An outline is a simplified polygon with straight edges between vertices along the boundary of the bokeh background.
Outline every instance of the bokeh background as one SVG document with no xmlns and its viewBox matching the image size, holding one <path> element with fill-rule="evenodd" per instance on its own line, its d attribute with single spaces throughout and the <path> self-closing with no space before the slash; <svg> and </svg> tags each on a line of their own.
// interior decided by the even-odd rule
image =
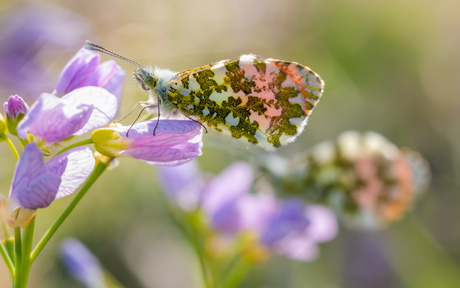
<svg viewBox="0 0 460 288">
<path fill-rule="evenodd" d="M 321 75 L 326 83 L 324 96 L 311 117 L 306 130 L 295 143 L 279 150 L 284 156 L 333 138 L 345 130 L 374 131 L 380 133 L 399 146 L 405 146 L 420 152 L 429 162 L 433 173 L 432 185 L 410 214 L 402 220 L 381 231 L 363 231 L 342 225 L 337 239 L 321 245 L 321 256 L 312 263 L 299 263 L 276 257 L 260 267 L 255 275 L 265 287 L 460 287 L 460 194 L 460 132 L 460 67 L 460 2 L 452 0 L 431 1 L 427 0 L 243 0 L 221 1 L 212 0 L 52 1 L 28 2 L 1 0 L 0 8 L 0 101 L 5 101 L 10 94 L 18 94 L 31 103 L 42 92 L 52 92 L 61 68 L 88 39 L 143 64 L 150 64 L 179 71 L 248 53 L 298 62 L 309 66 Z M 168 216 L 154 167 L 131 159 L 122 159 L 119 167 L 103 176 L 60 229 L 32 267 L 30 287 L 81 287 L 66 274 L 58 257 L 60 239 L 72 236 L 84 242 L 116 278 L 127 287 L 201 287 L 196 257 Z M 203 171 L 217 173 L 234 161 L 251 158 L 252 150 L 240 149 L 208 133 L 205 137 L 204 154 L 198 159 Z M 38 238 L 71 199 L 63 199 L 40 211 L 35 232 Z M 4 144 L 0 150 L 0 192 L 7 194 L 12 176 L 13 157 Z M 136 103 L 147 96 L 127 77 L 120 115 L 126 114 Z M 3 261 L 0 265 L 0 287 L 12 287 Z M 132 64 L 117 61 L 129 73 L 135 68 Z"/>
</svg>

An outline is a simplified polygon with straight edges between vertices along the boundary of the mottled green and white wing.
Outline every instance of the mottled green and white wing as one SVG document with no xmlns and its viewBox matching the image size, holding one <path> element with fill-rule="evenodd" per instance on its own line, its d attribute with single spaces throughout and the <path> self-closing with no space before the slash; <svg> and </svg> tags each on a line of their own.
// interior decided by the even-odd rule
<svg viewBox="0 0 460 288">
<path fill-rule="evenodd" d="M 225 60 L 194 69 L 178 73 L 176 78 L 169 83 L 170 88 L 168 100 L 175 104 L 180 111 L 189 116 L 197 116 L 202 123 L 219 131 L 238 139 L 245 139 L 249 142 L 270 150 L 291 142 L 302 132 L 309 116 L 322 95 L 324 83 L 320 76 L 307 67 L 294 62 L 289 62 L 272 59 L 267 59 L 250 54 L 229 60 Z"/>
</svg>

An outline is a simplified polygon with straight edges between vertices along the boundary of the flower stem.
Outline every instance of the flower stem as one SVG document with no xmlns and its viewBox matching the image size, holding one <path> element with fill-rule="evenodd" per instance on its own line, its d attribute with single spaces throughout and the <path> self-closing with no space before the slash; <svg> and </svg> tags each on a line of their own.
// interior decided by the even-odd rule
<svg viewBox="0 0 460 288">
<path fill-rule="evenodd" d="M 13 278 L 15 272 L 14 265 L 8 253 L 4 244 L 3 245 L 3 241 L 0 241 L 0 252 L 10 272 L 10 274 Z"/>
<path fill-rule="evenodd" d="M 31 259 L 31 252 L 33 243 L 33 239 L 35 222 L 35 217 L 34 217 L 30 224 L 24 229 L 23 240 L 23 252 L 22 269 L 21 273 L 23 274 L 22 277 L 22 282 L 24 287 L 26 287 L 27 286 L 28 278 L 32 262 Z"/>
<path fill-rule="evenodd" d="M 253 263 L 243 258 L 245 257 L 239 257 L 234 264 L 227 276 L 224 283 L 225 283 L 224 287 L 227 288 L 237 288 L 241 283 L 249 272 L 250 272 L 253 267 Z"/>
<path fill-rule="evenodd" d="M 22 287 L 21 278 L 22 256 L 22 251 L 21 232 L 21 228 L 18 227 L 14 229 L 15 239 L 15 268 L 14 283 L 14 287 L 16 288 L 20 288 Z"/>
<path fill-rule="evenodd" d="M 4 140 L 7 144 L 12 152 L 16 160 L 20 159 L 19 158 L 19 154 L 11 140 L 5 135 L 1 135 L 0 138 Z"/>
<path fill-rule="evenodd" d="M 56 155 L 58 155 L 73 148 L 93 143 L 93 141 L 90 137 L 90 139 L 83 140 L 72 144 L 66 147 L 59 151 Z"/>
<path fill-rule="evenodd" d="M 66 219 L 89 189 L 99 177 L 105 170 L 108 166 L 110 162 L 105 163 L 100 161 L 96 166 L 94 170 L 80 190 L 75 197 L 68 206 L 59 217 L 53 224 L 46 232 L 36 246 L 32 252 L 31 257 L 31 262 L 33 262 L 38 255 L 42 250 L 56 231 L 60 226 Z"/>
</svg>

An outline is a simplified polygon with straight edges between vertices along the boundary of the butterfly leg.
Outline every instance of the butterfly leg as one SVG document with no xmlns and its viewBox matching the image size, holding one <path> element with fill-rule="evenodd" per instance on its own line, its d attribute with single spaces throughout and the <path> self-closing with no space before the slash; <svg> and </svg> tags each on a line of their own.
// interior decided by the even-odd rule
<svg viewBox="0 0 460 288">
<path fill-rule="evenodd" d="M 158 97 L 157 112 L 157 122 L 153 131 L 153 135 L 155 135 L 156 130 L 159 124 L 160 114 L 160 105 L 161 103 L 159 98 Z"/>
<path fill-rule="evenodd" d="M 200 124 L 204 129 L 206 134 L 207 132 L 208 134 L 208 131 L 205 125 L 201 122 L 192 118 L 189 116 L 185 114 L 181 111 L 179 111 L 180 113 L 188 119 L 194 122 Z"/>
<path fill-rule="evenodd" d="M 144 107 L 149 105 L 150 104 L 146 101 L 139 101 L 141 102 L 136 103 L 134 107 L 133 107 L 129 113 L 122 118 L 120 119 L 115 121 L 115 123 L 120 122 L 127 118 L 128 116 L 132 114 L 135 109 L 140 105 Z M 139 119 L 139 116 L 138 117 Z"/>
<path fill-rule="evenodd" d="M 148 102 L 138 102 L 128 115 L 132 113 L 135 108 L 139 105 L 143 106 L 143 107 L 134 121 L 126 133 L 126 137 L 130 136 L 129 135 L 129 132 L 133 126 L 139 119 L 145 109 L 150 108 L 157 106 L 159 107 L 159 105 L 155 104 L 151 104 Z M 120 120 L 122 120 L 126 118 L 128 116 L 125 116 L 125 117 Z M 158 120 L 155 128 L 158 126 Z M 153 135 L 155 135 L 155 129 L 154 131 Z M 158 108 L 158 112 L 159 114 L 159 110 Z"/>
</svg>

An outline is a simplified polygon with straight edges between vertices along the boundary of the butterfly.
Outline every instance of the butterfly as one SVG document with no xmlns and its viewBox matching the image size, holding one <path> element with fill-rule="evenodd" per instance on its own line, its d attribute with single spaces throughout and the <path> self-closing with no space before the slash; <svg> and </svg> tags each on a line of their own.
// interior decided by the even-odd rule
<svg viewBox="0 0 460 288">
<path fill-rule="evenodd" d="M 106 49 L 99 45 L 86 41 L 85 49 L 107 54 L 137 65 L 138 69 L 133 72 L 134 80 L 144 90 L 149 92 L 149 100 L 139 103 L 147 110 L 160 115 L 160 111 L 170 115 L 180 113 L 205 127 L 209 127 L 237 139 L 241 139 L 270 151 L 281 146 L 294 141 L 303 130 L 311 113 L 320 99 L 324 88 L 324 82 L 319 75 L 309 68 L 298 63 L 266 58 L 251 54 L 245 54 L 233 59 L 219 61 L 211 64 L 177 73 L 167 69 L 140 65 L 136 62 Z"/>
</svg>

